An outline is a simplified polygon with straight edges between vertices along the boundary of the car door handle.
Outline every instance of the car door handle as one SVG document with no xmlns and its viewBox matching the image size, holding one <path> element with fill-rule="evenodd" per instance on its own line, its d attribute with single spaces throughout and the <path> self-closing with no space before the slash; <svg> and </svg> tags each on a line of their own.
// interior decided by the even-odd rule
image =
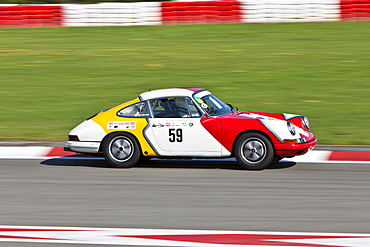
<svg viewBox="0 0 370 247">
<path fill-rule="evenodd" d="M 164 125 L 162 124 L 153 124 L 152 127 L 164 127 Z"/>
</svg>

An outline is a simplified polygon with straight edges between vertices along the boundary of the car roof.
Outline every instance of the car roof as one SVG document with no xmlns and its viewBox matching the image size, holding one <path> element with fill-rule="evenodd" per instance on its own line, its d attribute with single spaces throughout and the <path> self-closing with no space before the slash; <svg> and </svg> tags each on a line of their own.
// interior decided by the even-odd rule
<svg viewBox="0 0 370 247">
<path fill-rule="evenodd" d="M 168 97 L 180 97 L 178 96 L 186 97 L 190 97 L 196 92 L 201 91 L 206 89 L 198 88 L 170 88 L 168 89 L 162 89 L 150 91 L 142 93 L 141 93 L 139 97 L 143 100 L 151 99 L 155 98 Z"/>
</svg>

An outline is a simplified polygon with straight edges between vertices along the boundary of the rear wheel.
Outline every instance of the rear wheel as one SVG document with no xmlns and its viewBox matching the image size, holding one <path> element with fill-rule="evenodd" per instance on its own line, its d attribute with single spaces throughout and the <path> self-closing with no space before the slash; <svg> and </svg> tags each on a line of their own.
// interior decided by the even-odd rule
<svg viewBox="0 0 370 247">
<path fill-rule="evenodd" d="M 245 133 L 239 137 L 236 143 L 234 152 L 236 158 L 240 164 L 242 166 L 247 169 L 256 170 L 264 169 L 266 167 L 273 161 L 274 155 L 273 147 L 270 141 L 264 136 L 258 133 Z"/>
<path fill-rule="evenodd" d="M 124 168 L 128 168 L 133 166 L 139 161 L 140 157 L 140 149 L 138 144 L 135 138 L 133 138 L 130 134 L 122 132 L 114 133 L 107 136 L 103 143 L 102 149 L 105 159 L 114 167 Z"/>
</svg>

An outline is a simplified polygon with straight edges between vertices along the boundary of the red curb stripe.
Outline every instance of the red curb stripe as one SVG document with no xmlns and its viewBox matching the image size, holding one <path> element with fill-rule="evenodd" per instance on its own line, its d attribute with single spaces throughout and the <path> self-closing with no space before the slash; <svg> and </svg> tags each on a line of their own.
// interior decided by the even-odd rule
<svg viewBox="0 0 370 247">
<path fill-rule="evenodd" d="M 286 235 L 264 234 L 199 234 L 195 235 L 154 235 L 118 236 L 121 237 L 138 238 L 171 241 L 176 241 L 197 243 L 216 244 L 238 245 L 242 245 L 283 246 L 292 246 L 296 247 L 300 246 L 309 247 L 338 247 L 341 245 L 318 244 L 314 244 L 294 242 L 290 243 L 289 240 L 295 240 L 306 239 L 304 240 L 313 239 L 333 239 L 356 238 L 362 238 L 364 237 L 342 236 L 338 236 L 296 235 Z"/>
<path fill-rule="evenodd" d="M 370 151 L 332 151 L 330 156 L 329 157 L 328 161 L 369 161 L 370 163 Z"/>
<path fill-rule="evenodd" d="M 201 244 L 205 246 L 227 245 L 230 246 L 266 246 L 322 247 L 336 247 L 345 246 L 349 247 L 362 246 L 370 246 L 370 234 L 328 233 L 268 232 L 244 231 L 210 231 L 158 229 L 109 228 L 99 228 L 65 227 L 59 229 L 54 227 L 18 226 L 1 226 L 0 233 L 0 241 L 22 242 L 72 244 L 84 244 L 117 245 L 148 246 L 192 246 Z"/>
<path fill-rule="evenodd" d="M 96 157 L 94 156 L 90 156 L 82 154 L 77 154 L 73 152 L 69 151 L 64 151 L 64 148 L 62 147 L 54 147 L 49 153 L 44 156 L 47 157 Z"/>
<path fill-rule="evenodd" d="M 44 156 L 48 157 L 52 157 L 50 156 L 54 157 L 65 156 L 69 156 L 75 154 L 72 152 L 66 151 L 65 152 L 63 147 L 54 147 L 56 148 L 52 148 L 52 150 L 46 155 Z"/>
</svg>

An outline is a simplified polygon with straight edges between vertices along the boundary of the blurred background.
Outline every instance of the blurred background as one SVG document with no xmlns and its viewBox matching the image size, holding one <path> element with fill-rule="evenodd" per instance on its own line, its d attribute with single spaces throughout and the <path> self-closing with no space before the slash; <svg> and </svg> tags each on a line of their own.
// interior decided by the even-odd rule
<svg viewBox="0 0 370 247">
<path fill-rule="evenodd" d="M 205 87 L 223 100 L 237 106 L 240 110 L 278 112 L 305 115 L 310 119 L 313 132 L 317 135 L 320 144 L 370 144 L 370 134 L 367 130 L 370 117 L 368 109 L 370 90 L 369 75 L 370 39 L 369 8 L 349 5 L 344 1 L 325 0 L 319 3 L 292 4 L 287 1 L 245 1 L 176 2 L 104 3 L 88 5 L 80 4 L 61 4 L 32 12 L 21 5 L 0 5 L 0 78 L 0 115 L 0 140 L 64 141 L 69 131 L 80 122 L 99 111 L 137 97 L 139 93 L 149 90 L 171 87 Z M 1 3 L 67 3 L 67 0 L 53 1 L 5 0 Z M 46 15 L 51 21 L 42 20 L 42 11 L 48 11 Z M 137 14 L 139 7 L 147 11 L 142 14 Z"/>
<path fill-rule="evenodd" d="M 367 149 L 346 154 L 355 158 L 368 157 L 369 146 L 348 146 L 352 144 L 370 144 L 369 119 L 370 79 L 370 0 L 258 0 L 118 2 L 114 1 L 84 4 L 88 1 L 56 0 L 51 1 L 23 0 L 0 0 L 0 141 L 16 146 L 15 156 L 27 155 L 33 148 L 23 146 L 24 141 L 57 142 L 63 145 L 70 130 L 87 118 L 100 111 L 135 98 L 141 93 L 150 90 L 172 87 L 199 87 L 206 88 L 224 101 L 246 111 L 291 113 L 308 116 L 311 128 L 321 144 L 342 144 L 341 149 Z M 369 177 L 370 167 L 362 163 L 281 162 L 261 171 L 244 170 L 233 160 L 156 160 L 143 163 L 132 169 L 109 169 L 105 160 L 61 159 L 49 157 L 45 159 L 0 159 L 0 216 L 2 225 L 112 227 L 121 228 L 249 230 L 254 231 L 344 232 L 369 233 L 370 184 Z M 34 241 L 43 241 L 42 246 L 58 246 L 44 241 L 48 238 L 70 240 L 81 233 L 68 233 L 63 237 L 35 231 L 12 232 L 8 226 L 1 234 L 0 247 L 41 246 Z M 368 239 L 321 239 L 322 245 L 370 246 Z M 319 239 L 301 239 L 300 246 L 319 245 Z M 32 243 L 4 242 L 9 240 L 26 241 L 31 238 Z M 2 153 L 7 155 L 11 147 L 2 147 Z M 280 244 L 274 241 L 262 242 L 256 244 Z M 74 247 L 78 245 L 66 243 L 62 246 Z M 329 156 L 330 151 L 324 151 L 324 156 Z"/>
</svg>

